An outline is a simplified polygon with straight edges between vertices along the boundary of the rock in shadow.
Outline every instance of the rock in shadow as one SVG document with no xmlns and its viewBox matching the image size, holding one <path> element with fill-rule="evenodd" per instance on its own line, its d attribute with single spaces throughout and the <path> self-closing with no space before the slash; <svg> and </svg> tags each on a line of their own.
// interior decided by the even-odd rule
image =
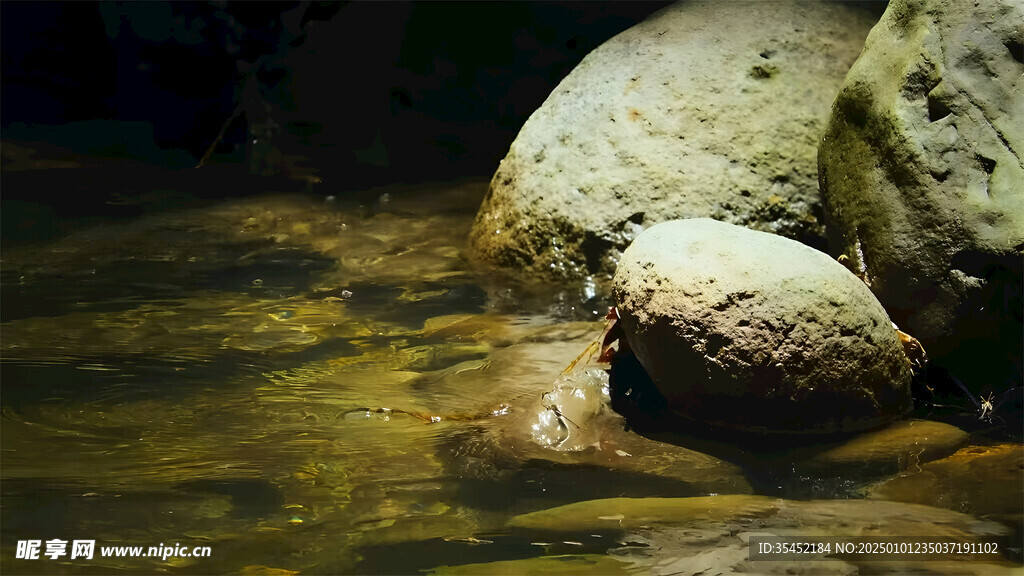
<svg viewBox="0 0 1024 576">
<path fill-rule="evenodd" d="M 728 461 L 741 467 L 757 493 L 796 498 L 840 498 L 858 496 L 869 482 L 953 453 L 967 440 L 967 434 L 955 426 L 927 420 L 902 420 L 888 426 L 856 435 L 811 435 L 775 434 L 768 436 L 712 427 L 674 413 L 634 355 L 625 352 L 614 360 L 610 374 L 612 407 L 623 416 L 632 430 L 649 439 L 677 445 Z"/>
</svg>

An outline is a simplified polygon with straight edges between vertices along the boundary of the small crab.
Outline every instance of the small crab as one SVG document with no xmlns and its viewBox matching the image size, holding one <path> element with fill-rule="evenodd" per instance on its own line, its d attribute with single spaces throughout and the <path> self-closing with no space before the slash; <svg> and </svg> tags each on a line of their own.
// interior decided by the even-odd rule
<svg viewBox="0 0 1024 576">
<path fill-rule="evenodd" d="M 893 327 L 897 334 L 906 356 L 910 362 L 914 374 L 920 374 L 928 362 L 927 355 L 920 341 L 909 334 L 900 330 L 896 324 L 892 322 Z M 856 246 L 858 257 L 856 262 L 846 254 L 839 255 L 836 260 L 849 270 L 870 288 L 872 284 L 868 276 L 859 241 Z"/>
<path fill-rule="evenodd" d="M 927 355 L 921 343 L 914 337 L 900 330 L 896 324 L 892 323 L 893 328 L 896 332 L 902 346 L 904 352 L 911 364 L 912 370 L 915 374 L 919 374 L 925 367 L 928 361 Z"/>
<path fill-rule="evenodd" d="M 837 257 L 837 261 L 849 270 L 868 286 L 871 287 L 872 283 L 868 277 L 866 268 L 862 263 L 859 267 L 855 265 L 853 260 L 847 254 L 842 254 Z M 856 250 L 860 251 L 859 242 Z M 861 263 L 863 260 L 861 257 Z"/>
</svg>

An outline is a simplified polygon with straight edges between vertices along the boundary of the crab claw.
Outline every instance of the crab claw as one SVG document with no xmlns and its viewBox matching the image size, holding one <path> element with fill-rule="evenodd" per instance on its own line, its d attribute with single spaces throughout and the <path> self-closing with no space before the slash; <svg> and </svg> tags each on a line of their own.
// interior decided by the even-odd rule
<svg viewBox="0 0 1024 576">
<path fill-rule="evenodd" d="M 904 352 L 911 364 L 915 373 L 924 368 L 928 361 L 927 355 L 921 343 L 914 337 L 900 330 L 896 324 L 892 323 L 893 328 L 896 332 L 903 347 Z"/>
</svg>

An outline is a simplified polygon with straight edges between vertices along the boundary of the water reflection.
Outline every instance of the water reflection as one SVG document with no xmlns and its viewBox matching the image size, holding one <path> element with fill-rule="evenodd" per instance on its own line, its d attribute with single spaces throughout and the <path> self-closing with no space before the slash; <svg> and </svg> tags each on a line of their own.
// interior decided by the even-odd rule
<svg viewBox="0 0 1024 576">
<path fill-rule="evenodd" d="M 473 276 L 460 252 L 485 185 L 478 182 L 390 194 L 390 202 L 368 206 L 297 196 L 256 197 L 204 207 L 146 215 L 132 221 L 82 229 L 50 242 L 4 251 L 0 289 L 3 300 L 2 379 L 3 572 L 25 573 L 240 573 L 247 574 L 409 572 L 445 565 L 515 560 L 571 552 L 583 559 L 560 565 L 585 570 L 619 569 L 619 560 L 597 557 L 612 546 L 589 534 L 586 543 L 538 545 L 531 535 L 507 529 L 509 516 L 589 499 L 623 496 L 697 496 L 750 493 L 753 489 L 742 466 L 676 444 L 652 441 L 628 432 L 620 416 L 606 408 L 607 381 L 602 372 L 561 373 L 601 331 L 606 302 L 592 284 L 572 293 L 533 292 Z M 107 558 L 90 561 L 13 560 L 15 542 L 30 538 L 89 538 L 101 545 L 149 546 L 165 543 L 212 546 L 211 558 Z M 569 423 L 556 451 L 537 442 L 535 424 L 551 402 Z"/>
<path fill-rule="evenodd" d="M 544 388 L 580 342 L 502 363 L 515 372 L 491 370 L 490 352 L 526 339 L 553 340 L 542 333 L 552 317 L 485 315 L 486 293 L 474 285 L 459 252 L 483 189 L 477 182 L 471 192 L 455 186 L 389 201 L 386 212 L 301 197 L 259 197 L 205 208 L 144 216 L 134 221 L 81 230 L 46 244 L 13 248 L 3 258 L 3 406 L 4 546 L 13 549 L 15 539 L 89 536 L 99 543 L 148 545 L 183 540 L 211 543 L 215 556 L 195 560 L 107 559 L 98 563 L 18 563 L 16 571 L 137 571 L 238 572 L 250 565 L 305 570 L 351 570 L 357 560 L 356 546 L 438 537 L 470 538 L 478 527 L 475 514 L 454 500 L 457 491 L 435 449 L 467 426 L 458 420 Z M 443 420 L 429 425 L 407 413 L 443 414 Z M 589 325 L 575 331 L 579 341 L 593 329 Z M 388 407 L 406 411 L 388 414 L 371 410 Z"/>
</svg>

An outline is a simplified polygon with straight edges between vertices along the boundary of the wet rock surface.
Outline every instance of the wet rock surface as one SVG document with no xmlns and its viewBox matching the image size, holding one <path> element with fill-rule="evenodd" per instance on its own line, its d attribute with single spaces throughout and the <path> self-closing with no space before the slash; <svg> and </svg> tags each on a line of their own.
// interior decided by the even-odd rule
<svg viewBox="0 0 1024 576">
<path fill-rule="evenodd" d="M 474 255 L 489 264 L 528 272 L 534 278 L 553 279 L 612 276 L 617 258 L 637 233 L 655 223 L 678 218 L 712 217 L 821 244 L 822 234 L 815 153 L 833 98 L 877 16 L 857 6 L 826 2 L 681 2 L 656 14 L 597 48 L 558 86 L 524 126 L 494 176 L 470 237 Z"/>
<path fill-rule="evenodd" d="M 728 429 L 796 433 L 850 432 L 880 425 L 904 415 L 910 408 L 910 365 L 883 309 L 860 280 L 826 255 L 789 239 L 707 219 L 694 219 L 662 223 L 642 233 L 624 254 L 613 283 L 616 303 L 631 348 L 673 410 L 690 419 Z"/>
<path fill-rule="evenodd" d="M 868 500 L 820 500 L 798 501 L 748 495 L 727 495 L 691 498 L 623 498 L 588 501 L 516 516 L 510 520 L 510 527 L 544 541 L 579 540 L 580 546 L 599 547 L 602 540 L 610 556 L 632 563 L 629 568 L 655 574 L 702 573 L 727 574 L 854 574 L 868 572 L 886 574 L 924 573 L 945 574 L 1011 574 L 1020 569 L 1000 554 L 945 560 L 922 560 L 905 554 L 897 559 L 836 554 L 827 557 L 808 555 L 799 559 L 763 561 L 751 560 L 749 543 L 752 537 L 802 537 L 837 538 L 902 537 L 912 533 L 918 539 L 932 538 L 954 542 L 1006 542 L 1009 530 L 1003 525 L 962 513 L 920 505 Z"/>
<path fill-rule="evenodd" d="M 819 154 L 819 169 L 832 254 L 847 254 L 899 326 L 922 341 L 932 360 L 958 374 L 976 394 L 994 382 L 1021 382 L 1022 324 L 1022 271 L 1024 267 L 1024 135 L 1024 87 L 1021 36 L 1024 25 L 1024 7 L 1012 0 L 986 0 L 964 6 L 929 0 L 895 0 L 869 36 L 863 52 L 839 92 Z"/>
<path fill-rule="evenodd" d="M 968 434 L 955 426 L 934 421 L 911 419 L 894 423 L 882 429 L 863 433 L 844 443 L 815 455 L 809 463 L 812 467 L 823 469 L 840 469 L 859 466 L 875 470 L 891 470 L 911 467 L 949 455 L 968 440 Z"/>
<path fill-rule="evenodd" d="M 1024 508 L 1024 494 L 1020 489 L 1024 474 L 1024 448 L 1019 444 L 1000 444 L 992 446 L 968 446 L 945 458 L 928 463 L 872 487 L 868 494 L 871 498 L 919 503 L 981 515 L 993 515 L 1011 519 L 1020 527 Z"/>
<path fill-rule="evenodd" d="M 631 574 L 629 563 L 604 555 L 568 555 L 545 556 L 523 559 L 437 567 L 427 572 L 428 574 L 445 575 L 461 575 L 472 576 L 482 574 L 505 575 L 519 575 L 523 574 L 540 575 L 586 575 L 593 574 L 624 575 Z"/>
<path fill-rule="evenodd" d="M 743 452 L 731 457 L 710 447 L 703 450 L 741 464 L 754 488 L 754 493 L 814 499 L 862 498 L 872 482 L 901 474 L 912 474 L 926 463 L 949 455 L 968 442 L 968 435 L 958 428 L 947 424 L 926 420 L 910 419 L 896 422 L 881 429 L 864 432 L 845 440 L 823 443 L 820 439 L 812 443 L 765 441 L 743 447 Z"/>
<path fill-rule="evenodd" d="M 740 466 L 696 450 L 647 438 L 628 430 L 624 419 L 609 408 L 607 374 L 597 368 L 580 368 L 559 374 L 557 359 L 569 363 L 577 351 L 584 349 L 593 337 L 593 333 L 566 343 L 521 343 L 492 351 L 486 372 L 469 371 L 446 378 L 445 386 L 454 391 L 446 405 L 465 407 L 467 402 L 460 392 L 485 385 L 506 391 L 503 400 L 491 394 L 491 406 L 500 401 L 508 405 L 508 415 L 480 421 L 467 433 L 458 435 L 440 451 L 449 471 L 470 481 L 502 486 L 501 492 L 521 492 L 523 483 L 537 482 L 538 475 L 547 478 L 549 498 L 577 499 L 581 492 L 606 495 L 621 494 L 620 479 L 630 477 L 635 484 L 634 489 L 656 493 L 667 490 L 682 495 L 717 493 L 750 493 L 751 487 Z M 589 481 L 582 487 L 572 479 L 582 471 L 587 471 Z M 548 374 L 531 372 L 529 366 L 549 366 Z M 552 359 L 544 362 L 535 357 L 542 354 Z"/>
</svg>

